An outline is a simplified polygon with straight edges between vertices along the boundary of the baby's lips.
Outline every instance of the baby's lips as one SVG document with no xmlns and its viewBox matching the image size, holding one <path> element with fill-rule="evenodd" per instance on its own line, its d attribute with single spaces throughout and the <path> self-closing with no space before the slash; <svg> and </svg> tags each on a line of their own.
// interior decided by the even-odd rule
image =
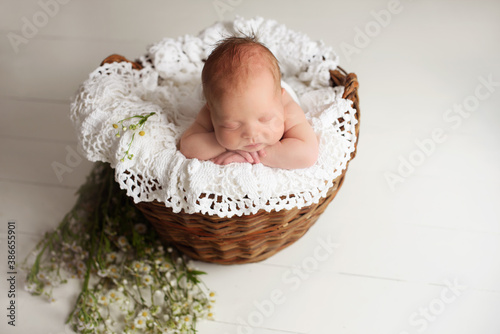
<svg viewBox="0 0 500 334">
<path fill-rule="evenodd" d="M 261 145 L 260 143 L 256 143 L 258 144 L 253 144 L 247 145 L 244 147 L 251 149 L 255 148 Z"/>
</svg>

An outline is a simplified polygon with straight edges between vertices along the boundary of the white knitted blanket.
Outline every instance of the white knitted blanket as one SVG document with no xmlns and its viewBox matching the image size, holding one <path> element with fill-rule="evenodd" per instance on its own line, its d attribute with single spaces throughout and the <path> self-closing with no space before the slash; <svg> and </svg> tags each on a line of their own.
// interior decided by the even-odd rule
<svg viewBox="0 0 500 334">
<path fill-rule="evenodd" d="M 336 68 L 338 59 L 334 52 L 321 41 L 313 41 L 302 33 L 293 31 L 274 21 L 261 18 L 245 19 L 238 17 L 234 21 L 217 23 L 204 30 L 197 36 L 184 36 L 177 38 L 166 38 L 150 47 L 139 60 L 145 68 L 133 71 L 130 62 L 106 64 L 97 68 L 81 86 L 71 106 L 71 118 L 77 133 L 80 147 L 90 161 L 109 162 L 115 170 L 117 182 L 135 202 L 159 200 L 176 212 L 199 213 L 226 217 L 255 213 L 261 209 L 269 211 L 304 207 L 318 202 L 321 197 L 325 197 L 335 178 L 345 169 L 356 140 L 354 128 L 356 121 L 351 101 L 342 99 L 343 87 L 330 88 L 328 70 Z M 314 166 L 305 169 L 287 170 L 267 167 L 261 164 L 238 163 L 222 166 L 211 162 L 185 158 L 176 147 L 183 132 L 191 123 L 204 102 L 200 87 L 203 63 L 218 40 L 237 31 L 248 33 L 252 30 L 257 33 L 260 39 L 275 55 L 279 61 L 284 80 L 295 90 L 308 120 L 320 139 L 319 159 Z M 128 129 L 118 138 L 112 124 L 130 116 L 154 113 L 144 125 L 145 136 L 136 135 L 129 148 L 134 131 Z M 134 158 L 121 160 L 128 148 Z M 341 125 L 337 119 L 344 118 Z"/>
</svg>

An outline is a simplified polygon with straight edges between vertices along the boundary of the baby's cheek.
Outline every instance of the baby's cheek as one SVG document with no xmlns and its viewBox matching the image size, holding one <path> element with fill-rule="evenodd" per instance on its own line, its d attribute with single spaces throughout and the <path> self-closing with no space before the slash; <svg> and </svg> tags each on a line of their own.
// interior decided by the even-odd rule
<svg viewBox="0 0 500 334">
<path fill-rule="evenodd" d="M 272 130 L 273 132 L 274 138 L 276 142 L 280 140 L 282 137 L 284 133 L 284 123 L 276 123 Z"/>
<path fill-rule="evenodd" d="M 237 143 L 234 139 L 234 135 L 231 134 L 226 132 L 220 131 L 221 132 L 216 132 L 216 137 L 220 145 L 229 150 L 234 150 L 238 147 L 236 147 Z"/>
</svg>

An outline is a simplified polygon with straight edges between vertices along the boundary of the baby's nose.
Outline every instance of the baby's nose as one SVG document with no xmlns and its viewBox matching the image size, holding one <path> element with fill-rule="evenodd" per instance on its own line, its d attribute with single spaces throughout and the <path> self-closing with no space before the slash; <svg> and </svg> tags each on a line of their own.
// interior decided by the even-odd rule
<svg viewBox="0 0 500 334">
<path fill-rule="evenodd" d="M 243 133 L 243 137 L 246 139 L 254 139 L 257 137 L 259 130 L 258 131 L 258 126 L 251 124 L 249 124 L 245 126 Z"/>
</svg>

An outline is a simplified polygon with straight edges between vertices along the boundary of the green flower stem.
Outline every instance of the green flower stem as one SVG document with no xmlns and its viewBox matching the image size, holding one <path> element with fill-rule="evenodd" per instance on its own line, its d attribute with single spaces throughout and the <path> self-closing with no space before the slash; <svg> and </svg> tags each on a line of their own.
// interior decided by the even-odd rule
<svg viewBox="0 0 500 334">
<path fill-rule="evenodd" d="M 79 295 L 77 299 L 77 306 L 81 301 L 82 305 L 80 309 L 84 314 L 84 316 L 88 316 L 85 305 L 86 305 L 86 300 L 85 300 L 88 296 L 88 289 L 91 271 L 93 264 L 94 254 L 96 239 L 92 237 L 92 240 L 88 259 L 86 264 L 86 270 L 83 283 L 82 290 Z M 99 214 L 100 208 L 95 208 L 93 216 L 94 225 L 90 228 L 91 232 L 95 231 L 99 225 Z M 97 203 L 101 203 L 102 194 L 105 189 L 105 182 L 103 182 L 99 191 L 97 199 Z M 72 319 L 76 309 L 76 307 L 70 314 L 66 322 L 67 323 Z"/>
<path fill-rule="evenodd" d="M 96 259 L 99 264 L 103 263 L 102 262 L 102 248 L 105 241 L 105 234 L 104 221 L 100 221 L 98 217 L 107 217 L 109 204 L 111 203 L 112 195 L 112 191 L 108 191 L 107 198 L 104 206 L 100 208 L 96 209 L 96 213 L 97 221 L 96 221 L 98 229 L 100 229 L 100 233 L 99 246 Z M 108 189 L 113 189 L 113 185 L 114 179 L 108 175 L 107 176 L 109 180 L 109 184 L 107 185 Z M 97 211 L 102 210 L 102 215 Z M 103 182 L 103 186 L 106 184 Z M 101 268 L 95 268 L 98 270 Z"/>
</svg>

